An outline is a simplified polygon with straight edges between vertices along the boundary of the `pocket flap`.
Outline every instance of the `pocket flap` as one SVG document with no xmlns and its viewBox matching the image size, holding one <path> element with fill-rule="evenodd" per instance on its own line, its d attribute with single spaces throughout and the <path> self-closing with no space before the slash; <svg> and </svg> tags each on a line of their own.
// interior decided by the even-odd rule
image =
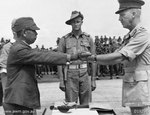
<svg viewBox="0 0 150 115">
<path fill-rule="evenodd" d="M 83 46 L 90 47 L 90 45 L 88 41 L 85 40 L 81 42 L 82 47 Z"/>
<path fill-rule="evenodd" d="M 72 42 L 67 42 L 66 47 L 67 48 L 71 48 L 75 46 L 76 44 Z"/>
<path fill-rule="evenodd" d="M 134 77 L 135 81 L 141 81 L 148 80 L 148 71 L 146 71 L 140 70 L 142 71 L 135 71 L 135 76 Z"/>
</svg>

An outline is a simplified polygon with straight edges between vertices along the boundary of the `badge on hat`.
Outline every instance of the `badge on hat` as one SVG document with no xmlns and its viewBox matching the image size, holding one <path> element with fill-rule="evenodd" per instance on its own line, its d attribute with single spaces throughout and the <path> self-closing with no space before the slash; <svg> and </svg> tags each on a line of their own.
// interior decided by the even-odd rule
<svg viewBox="0 0 150 115">
<path fill-rule="evenodd" d="M 118 14 L 123 11 L 131 8 L 137 8 L 141 9 L 141 6 L 145 4 L 145 2 L 141 0 L 118 0 L 119 4 L 119 10 L 114 13 Z"/>
<path fill-rule="evenodd" d="M 81 13 L 77 11 L 73 11 L 71 15 L 70 19 L 65 22 L 67 25 L 71 25 L 71 21 L 78 17 L 81 17 L 83 19 L 84 18 L 82 14 Z"/>
</svg>

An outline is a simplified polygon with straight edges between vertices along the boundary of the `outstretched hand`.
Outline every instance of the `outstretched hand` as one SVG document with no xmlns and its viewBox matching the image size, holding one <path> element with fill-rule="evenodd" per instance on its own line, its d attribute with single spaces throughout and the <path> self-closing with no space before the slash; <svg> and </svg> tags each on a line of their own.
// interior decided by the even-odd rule
<svg viewBox="0 0 150 115">
<path fill-rule="evenodd" d="M 96 61 L 95 58 L 96 58 L 95 55 L 92 55 L 88 57 L 87 60 L 90 61 Z"/>
<path fill-rule="evenodd" d="M 88 57 L 90 57 L 92 54 L 89 52 L 78 52 L 80 53 L 72 54 L 71 57 L 71 61 L 80 59 L 81 60 L 85 60 L 86 61 Z"/>
<path fill-rule="evenodd" d="M 78 54 L 79 59 L 83 60 L 87 60 L 88 57 L 92 55 L 90 52 L 82 52 Z"/>
<path fill-rule="evenodd" d="M 79 58 L 86 58 L 92 55 L 90 52 L 83 52 L 79 53 Z"/>
</svg>

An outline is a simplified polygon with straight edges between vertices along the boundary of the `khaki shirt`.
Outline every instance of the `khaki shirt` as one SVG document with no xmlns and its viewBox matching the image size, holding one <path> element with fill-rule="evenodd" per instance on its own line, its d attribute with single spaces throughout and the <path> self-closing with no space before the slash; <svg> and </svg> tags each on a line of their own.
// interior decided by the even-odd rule
<svg viewBox="0 0 150 115">
<path fill-rule="evenodd" d="M 89 35 L 84 32 L 82 32 L 80 36 L 78 37 L 80 38 L 76 38 L 74 34 L 72 33 L 70 33 L 66 35 L 61 38 L 59 44 L 58 51 L 70 54 L 74 54 L 85 51 L 92 52 L 90 53 L 95 54 L 95 46 L 93 40 L 90 35 Z M 75 64 L 79 64 L 84 63 L 80 60 L 76 60 L 78 61 L 74 61 L 71 63 Z"/>
<path fill-rule="evenodd" d="M 125 57 L 129 60 L 124 63 L 125 65 L 125 73 L 124 81 L 129 82 L 144 80 L 148 80 L 148 77 L 150 77 L 148 73 L 150 73 L 150 36 L 147 31 L 142 25 L 143 24 L 138 24 L 132 31 L 125 36 L 125 41 L 122 48 L 121 48 L 119 52 L 125 56 Z"/>
</svg>

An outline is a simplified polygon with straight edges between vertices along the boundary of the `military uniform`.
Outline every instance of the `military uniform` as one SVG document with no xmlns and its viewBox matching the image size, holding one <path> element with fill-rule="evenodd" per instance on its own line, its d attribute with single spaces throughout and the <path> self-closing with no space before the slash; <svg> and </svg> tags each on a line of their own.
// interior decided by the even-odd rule
<svg viewBox="0 0 150 115">
<path fill-rule="evenodd" d="M 22 17 L 18 19 L 17 19 L 14 25 L 14 29 L 17 35 L 16 42 L 12 44 L 11 48 L 10 49 L 7 61 L 7 81 L 5 91 L 3 107 L 5 111 L 5 115 L 31 115 L 36 114 L 34 110 L 39 108 L 41 107 L 40 102 L 40 95 L 35 74 L 35 64 L 62 65 L 64 65 L 69 61 L 73 59 L 77 59 L 78 57 L 77 55 L 73 56 L 66 54 L 49 51 L 42 51 L 35 49 L 30 48 L 30 44 L 34 43 L 35 40 L 37 35 L 36 30 L 39 30 L 34 21 L 31 17 Z M 17 34 L 21 31 L 21 35 Z"/>
<path fill-rule="evenodd" d="M 67 77 L 66 90 L 66 101 L 71 102 L 77 102 L 79 96 L 80 105 L 81 104 L 89 104 L 87 103 L 91 102 L 91 76 L 88 75 L 87 68 L 87 63 L 86 61 L 76 60 L 77 61 L 72 61 L 70 65 L 68 65 Z M 85 52 L 83 51 L 90 52 L 93 54 L 95 54 L 95 47 L 92 39 L 89 35 L 84 32 L 81 33 L 79 37 L 80 38 L 76 38 L 74 34 L 72 33 L 73 32 L 69 33 L 60 39 L 58 50 L 58 51 L 70 54 L 75 54 L 79 52 Z"/>
<path fill-rule="evenodd" d="M 123 78 L 123 90 L 122 94 L 123 98 L 122 103 L 123 101 L 123 106 L 127 106 L 134 107 L 141 106 L 150 105 L 150 59 L 150 35 L 148 34 L 146 29 L 140 24 L 139 24 L 129 33 L 125 36 L 125 39 L 123 43 L 123 46 L 121 47 L 119 52 L 126 57 L 129 61 L 125 63 L 125 75 Z"/>
</svg>

